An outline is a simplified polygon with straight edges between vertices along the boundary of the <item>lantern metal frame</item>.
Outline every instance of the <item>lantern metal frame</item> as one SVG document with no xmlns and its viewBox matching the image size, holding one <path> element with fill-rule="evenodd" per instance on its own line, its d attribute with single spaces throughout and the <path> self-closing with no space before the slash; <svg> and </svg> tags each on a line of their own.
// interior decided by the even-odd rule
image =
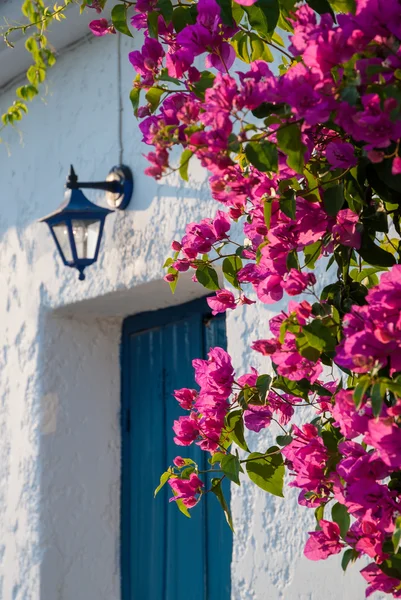
<svg viewBox="0 0 401 600">
<path fill-rule="evenodd" d="M 105 220 L 110 213 L 125 210 L 129 203 L 133 192 L 133 178 L 130 168 L 122 164 L 112 168 L 105 181 L 93 182 L 80 182 L 71 164 L 70 173 L 67 180 L 64 201 L 56 211 L 38 220 L 47 223 L 64 265 L 79 270 L 79 280 L 85 280 L 84 269 L 96 262 L 98 258 Z M 76 240 L 74 236 L 73 221 L 88 221 L 99 222 L 96 245 L 92 257 L 83 258 L 78 256 Z M 106 198 L 108 203 L 114 210 L 99 206 L 89 201 L 80 189 L 97 189 L 106 191 Z M 67 228 L 68 234 L 69 249 L 71 253 L 71 261 L 66 255 L 53 228 L 58 224 L 62 224 Z"/>
</svg>

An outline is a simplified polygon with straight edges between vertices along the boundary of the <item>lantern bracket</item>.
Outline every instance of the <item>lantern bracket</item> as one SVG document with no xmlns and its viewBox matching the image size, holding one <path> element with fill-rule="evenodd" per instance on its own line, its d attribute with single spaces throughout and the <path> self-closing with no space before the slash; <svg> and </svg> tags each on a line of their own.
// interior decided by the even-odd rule
<svg viewBox="0 0 401 600">
<path fill-rule="evenodd" d="M 130 168 L 124 165 L 119 165 L 112 168 L 109 173 L 105 181 L 91 182 L 80 182 L 71 164 L 69 175 L 66 184 L 67 189 L 96 189 L 106 191 L 106 199 L 109 206 L 115 210 L 125 210 L 131 200 L 133 189 L 133 176 Z"/>
</svg>

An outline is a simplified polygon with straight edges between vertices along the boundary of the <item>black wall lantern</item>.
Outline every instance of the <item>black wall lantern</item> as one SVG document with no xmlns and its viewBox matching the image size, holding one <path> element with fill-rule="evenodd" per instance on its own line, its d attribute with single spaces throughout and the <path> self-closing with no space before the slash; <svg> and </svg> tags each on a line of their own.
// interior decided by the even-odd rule
<svg viewBox="0 0 401 600">
<path fill-rule="evenodd" d="M 39 221 L 47 223 L 49 227 L 63 262 L 67 266 L 78 269 L 80 281 L 85 279 L 84 269 L 97 261 L 104 225 L 105 219 L 113 210 L 100 207 L 90 202 L 80 190 L 84 188 L 105 190 L 108 204 L 115 210 L 124 210 L 129 204 L 133 189 L 133 179 L 131 171 L 128 167 L 122 165 L 113 168 L 104 182 L 79 182 L 72 166 L 67 180 L 64 201 L 58 210 L 43 218 Z"/>
</svg>

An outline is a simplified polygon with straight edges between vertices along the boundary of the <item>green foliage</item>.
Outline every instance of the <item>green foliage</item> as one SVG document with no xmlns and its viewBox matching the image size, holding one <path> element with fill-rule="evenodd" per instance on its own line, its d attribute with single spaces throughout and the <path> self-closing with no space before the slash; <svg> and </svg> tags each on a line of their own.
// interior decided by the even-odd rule
<svg viewBox="0 0 401 600">
<path fill-rule="evenodd" d="M 328 0 L 307 0 L 307 4 L 314 10 L 320 14 L 330 13 L 333 17 L 334 15 L 332 8 L 329 3 Z"/>
<path fill-rule="evenodd" d="M 238 281 L 237 276 L 238 271 L 242 268 L 243 264 L 241 259 L 237 256 L 230 256 L 223 259 L 222 267 L 223 273 L 227 281 L 236 288 L 240 290 L 240 285 Z"/>
<path fill-rule="evenodd" d="M 192 151 L 188 149 L 187 149 L 183 151 L 183 152 L 180 159 L 180 164 L 179 171 L 181 178 L 185 180 L 186 181 L 188 181 L 188 172 L 189 164 L 190 160 L 193 155 Z"/>
<path fill-rule="evenodd" d="M 26 76 L 28 83 L 17 88 L 16 92 L 17 98 L 1 117 L 3 127 L 16 124 L 28 110 L 26 102 L 32 101 L 39 93 L 39 86 L 46 80 L 47 70 L 55 64 L 56 60 L 55 52 L 48 42 L 45 32 L 54 21 L 60 21 L 65 18 L 65 11 L 74 0 L 64 0 L 62 4 L 46 5 L 43 0 L 24 0 L 21 7 L 21 11 L 26 20 L 23 24 L 9 26 L 2 36 L 5 43 L 10 49 L 14 48 L 11 38 L 13 33 L 20 32 L 24 35 L 32 31 L 31 35 L 26 39 L 25 47 L 32 57 L 33 64 L 27 69 Z"/>
<path fill-rule="evenodd" d="M 299 173 L 303 173 L 304 163 L 304 155 L 306 148 L 301 140 L 301 131 L 299 127 L 296 123 L 284 125 L 277 130 L 277 145 L 287 156 L 287 165 Z"/>
<path fill-rule="evenodd" d="M 283 497 L 284 464 L 282 456 L 277 447 L 270 447 L 266 454 L 255 453 L 251 453 L 248 458 L 246 464 L 246 469 L 249 477 L 254 483 L 267 492 L 277 496 Z"/>
<path fill-rule="evenodd" d="M 232 518 L 230 509 L 223 493 L 220 479 L 214 478 L 216 479 L 212 479 L 212 483 L 211 492 L 215 494 L 222 508 L 226 518 L 227 522 L 230 527 L 232 531 L 234 531 Z"/>
<path fill-rule="evenodd" d="M 130 37 L 133 37 L 127 24 L 127 6 L 124 4 L 116 4 L 112 9 L 111 13 L 111 17 L 114 28 L 119 32 Z"/>
<path fill-rule="evenodd" d="M 225 433 L 230 440 L 236 444 L 242 449 L 249 452 L 249 449 L 246 442 L 244 434 L 244 425 L 241 410 L 235 410 L 229 412 L 226 417 L 226 428 Z"/>
<path fill-rule="evenodd" d="M 349 564 L 355 561 L 358 557 L 358 552 L 353 549 L 349 549 L 344 552 L 341 563 L 342 570 L 345 572 Z"/>
<path fill-rule="evenodd" d="M 344 538 L 348 532 L 350 525 L 350 517 L 347 510 L 345 506 L 339 503 L 335 503 L 332 508 L 332 520 L 338 524 L 340 528 L 340 532 L 342 537 Z"/>
<path fill-rule="evenodd" d="M 172 475 L 173 474 L 169 471 L 167 471 L 163 473 L 160 478 L 160 482 L 158 486 L 155 490 L 154 492 L 154 496 L 155 498 L 158 493 L 164 486 L 170 478 Z"/>
<path fill-rule="evenodd" d="M 275 144 L 262 140 L 257 141 L 252 141 L 247 143 L 245 150 L 246 156 L 250 163 L 256 167 L 260 172 L 277 172 L 278 168 L 278 159 L 277 148 Z"/>
<path fill-rule="evenodd" d="M 361 257 L 367 262 L 371 265 L 381 267 L 390 267 L 397 263 L 394 255 L 378 246 L 374 242 L 368 234 L 365 231 L 362 236 L 362 241 L 360 249 L 358 251 Z"/>
<path fill-rule="evenodd" d="M 240 486 L 239 473 L 243 471 L 238 457 L 231 454 L 227 454 L 222 457 L 220 464 L 221 464 L 221 468 L 224 474 L 232 481 Z"/>
<path fill-rule="evenodd" d="M 265 39 L 269 39 L 269 36 L 272 35 L 277 25 L 280 14 L 280 9 L 278 0 L 258 0 L 255 4 L 243 7 L 248 17 L 249 22 L 253 29 Z"/>
<path fill-rule="evenodd" d="M 155 112 L 159 105 L 163 94 L 166 91 L 162 88 L 154 87 L 152 87 L 146 92 L 145 97 L 149 104 L 152 113 Z"/>
<path fill-rule="evenodd" d="M 335 217 L 339 211 L 343 206 L 345 200 L 344 196 L 343 183 L 338 184 L 324 190 L 323 201 L 324 207 L 326 211 L 329 216 Z"/>
<path fill-rule="evenodd" d="M 218 276 L 216 270 L 209 266 L 204 264 L 199 266 L 196 272 L 197 281 L 206 288 L 211 290 L 215 290 L 220 289 L 218 280 Z"/>
</svg>

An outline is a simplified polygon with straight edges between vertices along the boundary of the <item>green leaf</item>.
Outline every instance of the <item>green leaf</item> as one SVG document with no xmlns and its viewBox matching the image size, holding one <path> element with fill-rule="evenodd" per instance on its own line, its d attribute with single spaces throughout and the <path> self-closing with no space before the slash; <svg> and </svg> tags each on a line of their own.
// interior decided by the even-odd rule
<svg viewBox="0 0 401 600">
<path fill-rule="evenodd" d="M 344 195 L 344 189 L 342 183 L 329 188 L 325 188 L 323 196 L 323 204 L 326 211 L 329 216 L 335 217 L 343 205 L 345 200 Z"/>
<path fill-rule="evenodd" d="M 217 0 L 218 5 L 219 3 L 220 9 L 220 13 L 221 19 L 223 23 L 224 24 L 231 27 L 233 26 L 233 17 L 231 0 Z"/>
<path fill-rule="evenodd" d="M 233 36 L 230 42 L 236 53 L 237 57 L 241 59 L 244 63 L 251 63 L 251 58 L 249 53 L 248 42 L 248 34 L 240 31 Z"/>
<path fill-rule="evenodd" d="M 230 439 L 242 449 L 249 452 L 249 449 L 246 442 L 244 434 L 244 425 L 242 417 L 242 410 L 235 410 L 228 413 L 226 417 L 226 429 L 230 432 L 229 435 Z"/>
<path fill-rule="evenodd" d="M 253 33 L 249 34 L 249 39 L 251 50 L 251 61 L 261 60 L 265 60 L 267 62 L 274 62 L 274 57 L 267 43 L 262 40 L 257 34 Z"/>
<path fill-rule="evenodd" d="M 261 488 L 267 492 L 277 496 L 283 497 L 284 465 L 281 453 L 275 454 L 268 456 L 258 453 L 251 453 L 248 458 L 246 463 L 246 469 L 250 479 Z M 278 447 L 272 447 L 267 452 L 272 452 L 278 450 Z"/>
<path fill-rule="evenodd" d="M 266 226 L 269 231 L 270 228 L 271 217 L 272 211 L 272 200 L 269 199 L 264 201 L 264 219 Z"/>
<path fill-rule="evenodd" d="M 240 24 L 244 14 L 244 10 L 241 5 L 235 2 L 233 2 L 232 7 L 232 12 L 233 18 L 236 24 Z"/>
<path fill-rule="evenodd" d="M 256 387 L 259 393 L 261 400 L 264 402 L 271 385 L 272 381 L 272 377 L 267 374 L 263 374 L 258 376 L 256 383 Z"/>
<path fill-rule="evenodd" d="M 342 570 L 345 572 L 350 562 L 354 562 L 358 557 L 358 552 L 353 549 L 349 549 L 344 552 L 341 563 Z"/>
<path fill-rule="evenodd" d="M 169 25 L 172 20 L 173 14 L 173 6 L 171 0 L 158 0 L 156 6 L 160 11 L 163 17 L 166 24 L 167 25 Z"/>
<path fill-rule="evenodd" d="M 314 10 L 318 13 L 321 14 L 330 13 L 334 18 L 334 13 L 328 1 L 326 0 L 307 0 L 307 4 Z"/>
<path fill-rule="evenodd" d="M 292 436 L 290 435 L 281 435 L 276 437 L 276 441 L 279 445 L 283 447 L 289 445 L 293 440 Z"/>
<path fill-rule="evenodd" d="M 211 267 L 207 265 L 202 265 L 198 267 L 196 273 L 196 277 L 199 283 L 208 289 L 212 290 L 216 290 L 220 289 L 218 280 L 218 276 L 216 270 Z"/>
<path fill-rule="evenodd" d="M 224 455 L 221 461 L 221 468 L 224 474 L 232 481 L 238 485 L 240 485 L 239 473 L 242 471 L 241 467 L 240 462 L 237 456 L 230 454 L 226 454 L 228 455 Z"/>
<path fill-rule="evenodd" d="M 196 20 L 193 15 L 193 12 L 190 7 L 178 6 L 174 10 L 172 17 L 172 21 L 174 26 L 175 31 L 178 33 L 183 30 L 187 26 L 193 24 L 197 21 Z"/>
<path fill-rule="evenodd" d="M 302 327 L 302 331 L 311 346 L 322 352 L 330 352 L 334 351 L 337 341 L 335 333 L 335 329 L 332 324 L 326 326 L 321 320 L 317 319 Z"/>
<path fill-rule="evenodd" d="M 219 464 L 226 454 L 222 452 L 215 452 L 209 459 L 209 463 L 212 465 L 216 464 L 218 462 Z"/>
<path fill-rule="evenodd" d="M 160 100 L 163 94 L 166 90 L 156 87 L 151 87 L 148 91 L 145 96 L 146 99 L 150 105 L 151 110 L 152 114 L 157 108 L 159 106 Z"/>
<path fill-rule="evenodd" d="M 158 21 L 159 13 L 155 11 L 148 13 L 147 20 L 148 29 L 149 35 L 152 38 L 157 39 L 158 37 Z"/>
<path fill-rule="evenodd" d="M 350 525 L 350 517 L 347 510 L 345 506 L 337 502 L 332 508 L 332 520 L 339 525 L 342 538 L 344 538 L 348 532 Z"/>
<path fill-rule="evenodd" d="M 250 142 L 246 145 L 245 152 L 247 158 L 252 165 L 262 172 L 278 172 L 278 157 L 276 145 L 270 142 L 264 141 L 256 141 Z"/>
<path fill-rule="evenodd" d="M 287 216 L 292 219 L 295 219 L 296 211 L 296 202 L 295 198 L 296 198 L 294 190 L 287 190 L 279 197 L 279 202 L 280 210 Z"/>
<path fill-rule="evenodd" d="M 189 149 L 185 149 L 182 154 L 180 160 L 179 174 L 183 180 L 188 181 L 188 169 L 190 160 L 194 153 L 190 150 Z"/>
<path fill-rule="evenodd" d="M 319 530 L 320 528 L 320 522 L 324 517 L 324 512 L 325 506 L 326 505 L 322 504 L 315 509 L 314 513 L 315 517 L 318 527 Z"/>
<path fill-rule="evenodd" d="M 362 404 L 365 395 L 371 383 L 370 378 L 366 376 L 359 379 L 353 393 L 353 397 L 354 403 L 356 408 L 359 409 Z"/>
<path fill-rule="evenodd" d="M 401 517 L 397 517 L 395 525 L 395 528 L 392 537 L 392 541 L 394 549 L 394 552 L 397 553 L 400 547 L 401 541 Z"/>
<path fill-rule="evenodd" d="M 172 77 L 168 75 L 167 69 L 163 69 L 161 73 L 158 77 L 158 81 L 163 81 L 170 82 L 178 86 L 182 85 L 181 84 L 180 80 L 176 78 Z"/>
<path fill-rule="evenodd" d="M 368 234 L 364 232 L 362 235 L 362 241 L 361 246 L 358 250 L 359 254 L 365 261 L 371 265 L 376 266 L 388 267 L 393 266 L 396 262 L 395 257 L 390 253 L 384 250 L 375 244 Z"/>
<path fill-rule="evenodd" d="M 243 264 L 241 259 L 237 256 L 226 257 L 223 261 L 222 266 L 223 273 L 227 281 L 236 288 L 240 290 L 240 285 L 238 281 L 237 276 L 238 271 L 242 268 Z"/>
<path fill-rule="evenodd" d="M 319 239 L 318 241 L 305 247 L 304 249 L 305 265 L 310 269 L 314 269 L 316 261 L 320 257 L 322 245 L 322 243 Z"/>
<path fill-rule="evenodd" d="M 355 14 L 356 10 L 356 0 L 329 0 L 329 2 L 334 11 L 338 12 L 347 13 L 351 13 Z"/>
<path fill-rule="evenodd" d="M 31 84 L 35 86 L 39 84 L 44 82 L 46 78 L 46 69 L 37 65 L 31 65 L 27 71 L 27 78 L 30 83 Z"/>
<path fill-rule="evenodd" d="M 278 0 L 258 0 L 255 4 L 243 7 L 247 14 L 250 25 L 263 37 L 268 37 L 272 35 L 278 22 L 280 14 L 280 9 Z"/>
<path fill-rule="evenodd" d="M 112 9 L 111 14 L 111 18 L 114 28 L 119 32 L 130 37 L 133 37 L 131 32 L 127 24 L 127 9 L 125 4 L 116 4 Z"/>
<path fill-rule="evenodd" d="M 170 471 L 167 471 L 163 473 L 160 478 L 160 483 L 154 492 L 154 496 L 155 498 L 158 493 L 163 487 L 167 482 L 171 476 L 172 475 Z"/>
<path fill-rule="evenodd" d="M 206 89 L 208 89 L 213 86 L 214 78 L 215 80 L 215 75 L 208 71 L 203 71 L 199 80 L 191 86 L 194 92 L 203 101 Z"/>
<path fill-rule="evenodd" d="M 306 400 L 308 400 L 308 391 L 311 387 L 309 382 L 306 378 L 299 381 L 293 381 L 286 378 L 282 376 L 277 376 L 273 382 L 272 387 L 280 389 L 286 393 L 301 397 Z"/>
<path fill-rule="evenodd" d="M 130 93 L 129 97 L 135 114 L 136 115 L 139 104 L 140 98 L 140 92 L 141 92 L 140 88 L 133 88 Z"/>
<path fill-rule="evenodd" d="M 191 516 L 187 508 L 183 503 L 182 499 L 179 499 L 175 501 L 175 503 L 180 511 L 181 512 L 188 518 L 191 518 Z"/>
<path fill-rule="evenodd" d="M 234 531 L 232 518 L 230 509 L 224 496 L 221 485 L 221 479 L 212 479 L 212 485 L 211 490 L 216 496 L 224 512 L 227 522 L 230 527 L 232 531 Z"/>
<path fill-rule="evenodd" d="M 16 92 L 17 96 L 24 100 L 26 100 L 31 101 L 39 92 L 38 88 L 34 85 L 30 84 L 31 85 L 25 85 L 18 88 L 17 88 Z"/>
<path fill-rule="evenodd" d="M 292 124 L 283 126 L 277 130 L 277 145 L 287 156 L 287 163 L 289 167 L 293 169 L 298 173 L 303 173 L 304 163 L 304 155 L 306 148 L 301 139 L 301 132 L 299 126 L 294 123 Z"/>
<path fill-rule="evenodd" d="M 374 416 L 376 417 L 380 416 L 384 399 L 384 397 L 386 392 L 386 388 L 385 384 L 380 383 L 376 383 L 372 386 L 371 393 L 371 397 L 372 411 Z"/>
</svg>

